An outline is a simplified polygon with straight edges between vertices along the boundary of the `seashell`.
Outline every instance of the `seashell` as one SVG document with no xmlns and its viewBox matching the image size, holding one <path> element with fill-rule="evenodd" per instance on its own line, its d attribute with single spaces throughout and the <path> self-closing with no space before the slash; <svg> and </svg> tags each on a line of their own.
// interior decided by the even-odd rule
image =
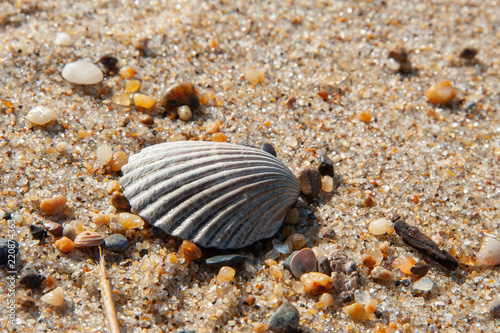
<svg viewBox="0 0 500 333">
<path fill-rule="evenodd" d="M 130 157 L 128 164 L 122 167 L 123 177 L 119 180 L 124 189 L 123 193 L 137 213 L 148 222 L 170 235 L 191 241 L 201 246 L 225 249 L 244 247 L 262 239 L 271 237 L 280 227 L 286 213 L 299 197 L 300 185 L 292 172 L 280 161 L 269 153 L 247 146 L 216 142 L 178 141 L 159 144 L 146 148 L 139 153 Z"/>
<path fill-rule="evenodd" d="M 477 259 L 481 264 L 486 265 L 494 266 L 500 264 L 500 241 L 492 235 L 488 233 L 484 233 L 486 237 L 483 240 L 482 245 L 479 251 L 476 255 Z"/>
<path fill-rule="evenodd" d="M 100 245 L 104 243 L 104 241 L 103 237 L 99 234 L 95 232 L 91 231 L 86 231 L 77 235 L 74 241 L 75 245 L 80 248 L 85 247 L 91 247 Z"/>
<path fill-rule="evenodd" d="M 316 271 L 317 267 L 317 260 L 315 255 L 313 251 L 309 248 L 304 248 L 295 254 L 291 260 L 290 265 L 290 270 L 295 277 L 300 278 L 303 274 Z"/>
</svg>

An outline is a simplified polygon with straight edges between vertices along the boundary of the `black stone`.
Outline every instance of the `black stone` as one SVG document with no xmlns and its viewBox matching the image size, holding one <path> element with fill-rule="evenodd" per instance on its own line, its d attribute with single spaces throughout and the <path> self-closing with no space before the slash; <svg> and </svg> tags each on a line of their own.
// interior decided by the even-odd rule
<svg viewBox="0 0 500 333">
<path fill-rule="evenodd" d="M 322 155 L 321 157 L 321 161 L 319 166 L 318 169 L 321 175 L 325 175 L 329 176 L 333 178 L 334 176 L 334 168 L 333 161 L 330 159 L 329 159 L 327 155 Z"/>
<path fill-rule="evenodd" d="M 209 258 L 206 259 L 206 265 L 209 266 L 214 267 L 229 266 L 233 267 L 237 266 L 241 264 L 248 259 L 246 256 L 235 254 L 229 254 L 227 255 L 222 255 L 216 256 Z"/>
<path fill-rule="evenodd" d="M 14 257 L 18 254 L 19 244 L 14 240 L 2 238 L 0 238 L 0 266 L 4 266 L 8 264 L 10 264 L 8 259 L 12 260 L 12 257 L 9 257 L 9 255 L 14 255 Z M 15 268 L 14 264 L 13 267 L 9 266 L 10 269 L 15 269 Z"/>
<path fill-rule="evenodd" d="M 105 68 L 109 70 L 115 70 L 118 63 L 118 59 L 117 58 L 110 55 L 103 55 L 99 60 L 104 66 Z"/>
<path fill-rule="evenodd" d="M 292 333 L 298 331 L 299 322 L 300 318 L 298 310 L 291 304 L 285 301 L 278 309 L 271 319 L 268 327 L 271 331 L 275 332 L 284 333 Z"/>
<path fill-rule="evenodd" d="M 477 54 L 478 53 L 477 49 L 469 47 L 463 49 L 460 54 L 460 58 L 468 60 L 472 60 Z"/>
<path fill-rule="evenodd" d="M 412 282 L 408 279 L 405 279 L 401 280 L 402 285 L 406 287 L 408 287 L 411 283 Z"/>
<path fill-rule="evenodd" d="M 342 291 L 339 296 L 343 303 L 349 303 L 353 301 L 353 292 L 351 291 Z"/>
<path fill-rule="evenodd" d="M 110 252 L 121 253 L 125 252 L 128 249 L 129 245 L 128 241 L 126 237 L 120 234 L 113 234 L 111 235 L 105 239 L 104 243 L 103 248 Z"/>
<path fill-rule="evenodd" d="M 428 272 L 429 271 L 429 267 L 427 263 L 424 261 L 419 261 L 410 268 L 411 273 L 412 273 L 420 277 L 421 277 L 425 276 Z"/>
<path fill-rule="evenodd" d="M 42 275 L 37 273 L 36 270 L 28 266 L 23 269 L 20 275 L 18 282 L 22 285 L 28 288 L 33 289 L 39 287 L 45 279 L 45 276 Z"/>
<path fill-rule="evenodd" d="M 329 276 L 330 276 L 331 272 L 330 262 L 329 260 L 326 256 L 322 256 L 318 258 L 318 265 L 317 263 L 318 268 L 318 272 L 321 273 L 325 274 Z"/>
<path fill-rule="evenodd" d="M 139 252 L 139 256 L 143 257 L 144 256 L 148 254 L 148 250 L 146 249 L 141 249 Z"/>
<path fill-rule="evenodd" d="M 47 231 L 41 226 L 33 224 L 32 223 L 29 227 L 33 239 L 36 239 L 40 240 L 44 239 L 47 235 Z"/>
<path fill-rule="evenodd" d="M 267 143 L 263 143 L 260 148 L 263 151 L 267 152 L 272 155 L 276 157 L 276 152 L 274 148 L 271 144 Z"/>
</svg>

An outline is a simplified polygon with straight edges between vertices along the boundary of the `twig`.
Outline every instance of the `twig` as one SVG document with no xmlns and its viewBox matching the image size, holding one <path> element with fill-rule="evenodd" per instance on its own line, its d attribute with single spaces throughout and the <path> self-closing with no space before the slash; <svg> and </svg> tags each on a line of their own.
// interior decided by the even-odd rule
<svg viewBox="0 0 500 333">
<path fill-rule="evenodd" d="M 105 260 L 100 247 L 99 246 L 99 250 L 100 256 L 99 277 L 101 285 L 102 300 L 106 316 L 108 320 L 109 328 L 111 333 L 120 333 L 119 325 L 118 320 L 115 309 L 114 303 L 112 299 L 112 294 L 111 285 L 109 280 L 106 275 L 105 266 Z"/>
</svg>

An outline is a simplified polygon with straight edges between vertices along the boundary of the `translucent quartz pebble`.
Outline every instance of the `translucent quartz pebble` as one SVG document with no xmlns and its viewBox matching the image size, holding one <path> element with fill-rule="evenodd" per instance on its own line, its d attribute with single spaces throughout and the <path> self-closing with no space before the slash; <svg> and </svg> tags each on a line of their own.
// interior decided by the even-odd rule
<svg viewBox="0 0 500 333">
<path fill-rule="evenodd" d="M 99 67 L 94 64 L 84 60 L 78 60 L 78 61 L 65 65 L 61 73 L 62 77 L 67 81 L 74 84 L 85 85 L 97 84 L 103 80 L 103 73 Z"/>
<path fill-rule="evenodd" d="M 57 45 L 64 46 L 71 46 L 72 44 L 72 39 L 70 35 L 68 33 L 64 32 L 60 32 L 56 34 L 56 35 L 54 43 Z"/>
<path fill-rule="evenodd" d="M 44 125 L 50 122 L 55 119 L 57 115 L 56 111 L 53 110 L 43 106 L 37 106 L 29 111 L 27 115 L 26 114 L 26 119 L 33 123 L 37 125 Z"/>
<path fill-rule="evenodd" d="M 432 280 L 428 277 L 424 277 L 414 283 L 413 285 L 413 289 L 424 291 L 428 291 L 432 289 L 433 285 L 433 284 Z"/>
</svg>

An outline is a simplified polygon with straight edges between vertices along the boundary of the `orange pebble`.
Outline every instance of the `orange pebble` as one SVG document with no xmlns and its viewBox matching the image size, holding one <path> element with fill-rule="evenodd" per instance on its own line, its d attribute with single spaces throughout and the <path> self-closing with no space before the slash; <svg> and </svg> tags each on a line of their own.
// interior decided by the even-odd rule
<svg viewBox="0 0 500 333">
<path fill-rule="evenodd" d="M 63 210 L 67 201 L 67 199 L 62 195 L 57 195 L 53 197 L 41 200 L 40 209 L 46 213 L 50 215 L 54 215 L 57 214 Z"/>
<path fill-rule="evenodd" d="M 75 243 L 70 239 L 66 237 L 63 237 L 55 242 L 56 248 L 60 251 L 64 253 L 67 253 L 71 251 L 75 248 Z"/>
<path fill-rule="evenodd" d="M 179 249 L 179 256 L 185 259 L 187 263 L 195 260 L 201 258 L 202 254 L 202 253 L 198 246 L 195 244 L 186 240 L 184 240 Z"/>
<path fill-rule="evenodd" d="M 208 123 L 206 127 L 206 131 L 211 134 L 213 134 L 217 132 L 219 132 L 219 130 L 221 123 L 220 121 L 216 121 Z"/>
<path fill-rule="evenodd" d="M 125 79 L 129 79 L 131 78 L 137 73 L 135 69 L 130 67 L 123 67 L 125 68 L 121 68 L 119 73 L 122 78 Z"/>
<path fill-rule="evenodd" d="M 370 112 L 368 111 L 363 111 L 360 116 L 360 120 L 366 123 L 368 123 L 372 121 L 372 116 Z"/>
<path fill-rule="evenodd" d="M 128 156 L 125 152 L 121 151 L 118 151 L 113 154 L 111 161 L 109 162 L 110 168 L 113 171 L 120 171 L 122 166 L 126 164 L 128 161 Z"/>
<path fill-rule="evenodd" d="M 443 104 L 448 103 L 456 96 L 457 92 L 453 87 L 450 81 L 445 80 L 437 83 L 430 87 L 427 91 L 427 97 L 430 103 L 439 104 Z"/>
<path fill-rule="evenodd" d="M 222 133 L 214 133 L 211 138 L 211 141 L 220 142 L 226 142 L 226 136 Z"/>
<path fill-rule="evenodd" d="M 402 254 L 394 260 L 391 266 L 395 269 L 399 268 L 401 272 L 408 274 L 411 274 L 411 268 L 416 262 L 416 260 L 411 257 L 407 255 Z"/>
</svg>

